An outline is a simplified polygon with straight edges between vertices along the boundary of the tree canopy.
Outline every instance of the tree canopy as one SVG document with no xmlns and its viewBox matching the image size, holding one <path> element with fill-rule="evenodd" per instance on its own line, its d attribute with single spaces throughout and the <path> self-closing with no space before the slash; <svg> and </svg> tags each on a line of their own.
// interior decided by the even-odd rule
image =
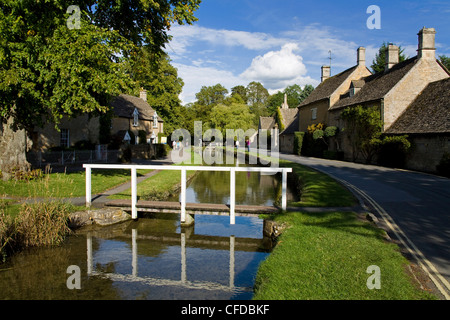
<svg viewBox="0 0 450 320">
<path fill-rule="evenodd" d="M 67 10 L 74 2 L 67 0 L 0 0 L 0 121 L 5 122 L 11 117 L 15 120 L 15 127 L 29 129 L 50 120 L 57 125 L 63 115 L 74 116 L 81 113 L 106 112 L 110 98 L 121 93 L 132 91 L 136 84 L 130 72 L 130 65 L 145 49 L 155 57 L 161 56 L 164 45 L 169 39 L 167 32 L 172 24 L 194 23 L 194 12 L 199 6 L 201 0 L 81 0 L 76 2 L 79 13 L 79 27 L 69 28 L 69 21 L 72 21 L 74 13 Z M 156 57 L 154 61 L 162 61 Z"/>
<path fill-rule="evenodd" d="M 450 57 L 448 57 L 444 55 L 440 55 L 439 58 L 440 62 L 449 70 L 450 70 Z"/>
</svg>

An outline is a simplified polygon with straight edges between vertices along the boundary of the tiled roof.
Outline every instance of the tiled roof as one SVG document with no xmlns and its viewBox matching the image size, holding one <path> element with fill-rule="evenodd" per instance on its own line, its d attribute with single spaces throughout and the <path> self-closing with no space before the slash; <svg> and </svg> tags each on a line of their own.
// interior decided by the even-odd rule
<svg viewBox="0 0 450 320">
<path fill-rule="evenodd" d="M 413 57 L 397 64 L 387 71 L 377 73 L 364 78 L 364 84 L 358 93 L 350 97 L 347 95 L 331 107 L 330 110 L 332 110 L 367 102 L 379 100 L 385 96 L 406 74 L 415 64 L 417 60 L 417 57 Z M 363 83 L 358 82 L 357 85 L 361 85 Z"/>
<path fill-rule="evenodd" d="M 450 133 L 450 78 L 430 83 L 397 120 L 385 133 L 398 134 L 438 133 Z"/>
<path fill-rule="evenodd" d="M 329 98 L 338 88 L 350 75 L 358 66 L 353 67 L 348 69 L 324 81 L 320 84 L 315 89 L 299 106 L 300 107 L 307 105 L 314 102 Z"/>
<path fill-rule="evenodd" d="M 155 112 L 149 104 L 141 98 L 129 95 L 121 94 L 113 99 L 110 104 L 114 109 L 115 115 L 119 117 L 129 118 L 133 118 L 133 114 L 135 107 L 139 113 L 139 118 L 143 120 L 153 120 L 153 116 Z M 158 115 L 158 121 L 163 121 Z"/>
<path fill-rule="evenodd" d="M 258 129 L 267 130 L 272 129 L 275 125 L 276 122 L 275 121 L 274 117 L 260 117 L 260 128 Z"/>
</svg>

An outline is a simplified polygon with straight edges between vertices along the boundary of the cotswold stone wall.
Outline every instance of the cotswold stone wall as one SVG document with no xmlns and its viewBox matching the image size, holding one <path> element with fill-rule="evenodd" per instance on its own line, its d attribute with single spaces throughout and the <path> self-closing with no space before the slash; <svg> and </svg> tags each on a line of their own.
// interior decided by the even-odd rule
<svg viewBox="0 0 450 320">
<path fill-rule="evenodd" d="M 1 178 L 5 180 L 9 179 L 11 175 L 10 174 L 13 169 L 24 170 L 28 170 L 30 166 L 26 159 L 26 152 L 31 148 L 32 144 L 31 140 L 27 136 L 25 130 L 14 131 L 12 128 L 13 121 L 11 117 L 6 124 L 0 122 L 0 164 Z"/>
<path fill-rule="evenodd" d="M 423 135 L 411 136 L 407 139 L 412 143 L 412 149 L 406 160 L 406 168 L 412 170 L 416 170 L 425 172 L 436 173 L 436 168 L 445 153 L 450 153 L 450 133 L 445 135 Z"/>
</svg>

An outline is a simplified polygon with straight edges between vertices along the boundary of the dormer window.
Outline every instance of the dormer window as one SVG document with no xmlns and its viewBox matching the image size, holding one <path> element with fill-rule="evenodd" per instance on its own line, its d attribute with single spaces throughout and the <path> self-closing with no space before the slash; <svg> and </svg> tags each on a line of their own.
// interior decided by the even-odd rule
<svg viewBox="0 0 450 320">
<path fill-rule="evenodd" d="M 153 117 L 153 128 L 158 128 L 158 116 L 156 110 Z"/>
<path fill-rule="evenodd" d="M 139 126 L 139 113 L 137 109 L 135 107 L 133 114 L 133 126 L 135 127 Z"/>
</svg>

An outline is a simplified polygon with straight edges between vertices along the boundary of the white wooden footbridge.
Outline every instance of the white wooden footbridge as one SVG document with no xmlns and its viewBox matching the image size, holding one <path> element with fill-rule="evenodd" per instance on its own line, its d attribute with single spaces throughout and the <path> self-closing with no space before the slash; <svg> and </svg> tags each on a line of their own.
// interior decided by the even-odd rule
<svg viewBox="0 0 450 320">
<path fill-rule="evenodd" d="M 111 202 L 110 205 L 122 207 L 130 207 L 133 220 L 138 218 L 138 210 L 163 212 L 164 208 L 162 202 L 152 202 L 138 201 L 137 196 L 137 170 L 173 170 L 181 172 L 181 192 L 180 203 L 175 203 L 165 206 L 174 212 L 179 212 L 181 223 L 186 223 L 188 214 L 199 214 L 203 213 L 214 214 L 221 214 L 228 213 L 230 217 L 230 224 L 235 224 L 235 216 L 238 214 L 247 214 L 251 212 L 258 213 L 270 212 L 270 208 L 257 206 L 236 206 L 235 199 L 235 186 L 236 182 L 235 177 L 236 172 L 282 173 L 282 189 L 281 210 L 286 210 L 287 204 L 287 176 L 288 172 L 292 172 L 292 168 L 266 167 L 231 167 L 209 166 L 186 166 L 164 165 L 121 165 L 99 164 L 83 164 L 86 171 L 86 206 L 90 208 L 92 201 L 91 186 L 92 182 L 91 177 L 92 169 L 126 169 L 131 171 L 131 198 L 128 202 L 120 201 Z M 230 172 L 230 201 L 229 206 L 221 204 L 216 205 L 212 204 L 186 204 L 186 186 L 187 182 L 186 175 L 186 171 L 221 171 Z M 273 206 L 274 210 L 279 210 Z"/>
</svg>

